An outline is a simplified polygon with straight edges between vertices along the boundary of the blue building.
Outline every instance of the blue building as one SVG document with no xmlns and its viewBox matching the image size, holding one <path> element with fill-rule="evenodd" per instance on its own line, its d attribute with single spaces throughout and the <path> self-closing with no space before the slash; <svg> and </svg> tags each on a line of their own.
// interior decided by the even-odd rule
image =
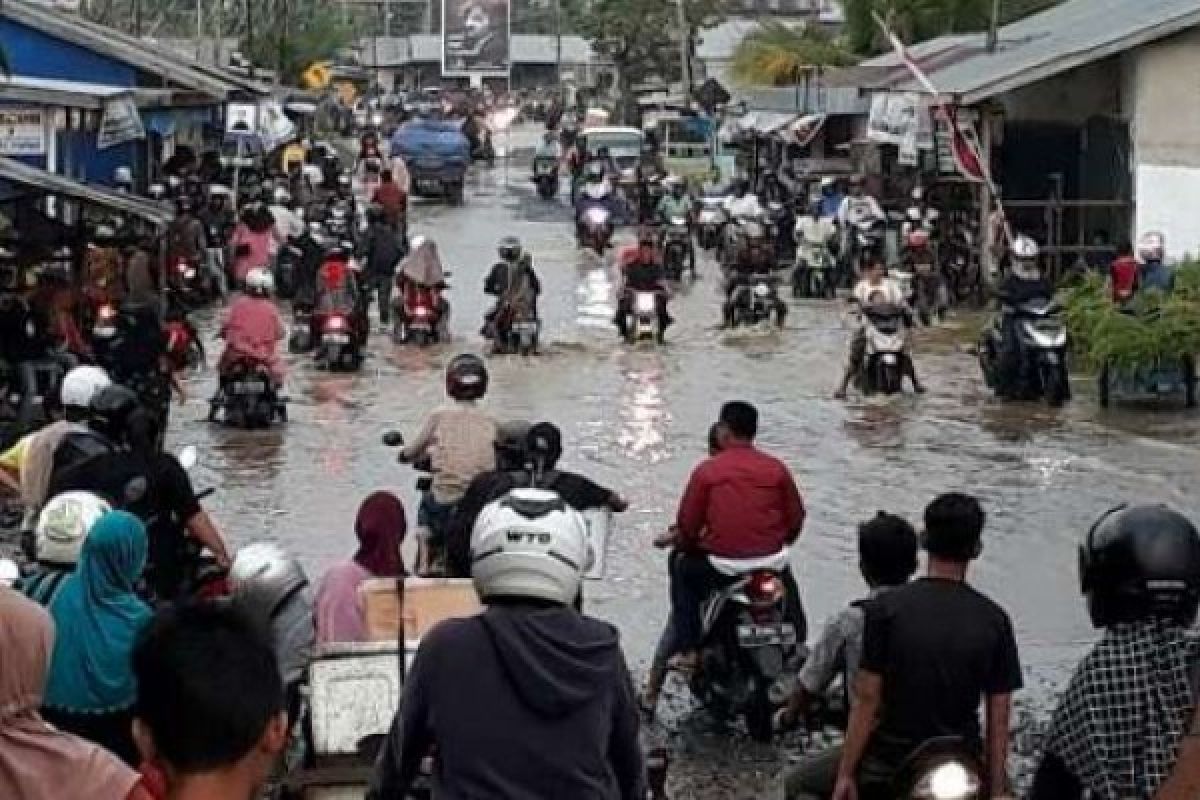
<svg viewBox="0 0 1200 800">
<path fill-rule="evenodd" d="M 197 64 L 156 45 L 63 12 L 19 0 L 5 0 L 0 6 L 0 40 L 9 64 L 11 76 L 0 84 L 0 155 L 87 183 L 110 183 L 117 167 L 130 166 L 139 186 L 157 178 L 162 164 L 178 146 L 187 145 L 197 150 L 219 137 L 224 104 L 231 99 L 253 100 L 267 89 L 216 68 Z M 98 137 L 107 114 L 113 120 L 118 114 L 136 130 L 139 121 L 144 137 L 116 136 L 117 144 Z"/>
</svg>

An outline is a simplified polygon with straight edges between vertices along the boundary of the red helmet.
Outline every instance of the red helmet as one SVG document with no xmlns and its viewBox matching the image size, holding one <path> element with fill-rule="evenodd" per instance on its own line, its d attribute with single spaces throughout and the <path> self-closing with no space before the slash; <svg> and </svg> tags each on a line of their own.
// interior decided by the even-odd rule
<svg viewBox="0 0 1200 800">
<path fill-rule="evenodd" d="M 922 228 L 911 230 L 907 235 L 906 240 L 906 245 L 911 249 L 924 249 L 929 245 L 930 239 L 930 233 L 926 230 Z"/>
</svg>

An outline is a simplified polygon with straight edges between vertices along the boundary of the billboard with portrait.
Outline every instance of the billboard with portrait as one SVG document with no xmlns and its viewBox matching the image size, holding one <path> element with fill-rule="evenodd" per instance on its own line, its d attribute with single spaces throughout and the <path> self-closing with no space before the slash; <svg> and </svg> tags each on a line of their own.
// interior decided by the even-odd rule
<svg viewBox="0 0 1200 800">
<path fill-rule="evenodd" d="M 444 75 L 508 75 L 511 65 L 510 0 L 443 0 L 442 71 Z"/>
</svg>

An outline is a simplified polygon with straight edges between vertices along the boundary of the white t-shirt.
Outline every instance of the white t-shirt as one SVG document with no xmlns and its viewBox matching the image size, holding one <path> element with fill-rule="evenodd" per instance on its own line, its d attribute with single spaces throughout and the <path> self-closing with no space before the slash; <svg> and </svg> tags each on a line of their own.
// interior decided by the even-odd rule
<svg viewBox="0 0 1200 800">
<path fill-rule="evenodd" d="M 759 216 L 763 213 L 763 209 L 756 195 L 749 193 L 740 198 L 732 197 L 726 201 L 725 208 L 727 212 L 732 218 L 737 219 L 750 218 Z"/>
<path fill-rule="evenodd" d="M 873 285 L 866 280 L 860 280 L 853 289 L 853 296 L 860 306 L 864 308 L 877 305 L 889 305 L 903 306 L 906 302 L 900 287 L 893 281 L 885 277 L 879 284 Z"/>
</svg>

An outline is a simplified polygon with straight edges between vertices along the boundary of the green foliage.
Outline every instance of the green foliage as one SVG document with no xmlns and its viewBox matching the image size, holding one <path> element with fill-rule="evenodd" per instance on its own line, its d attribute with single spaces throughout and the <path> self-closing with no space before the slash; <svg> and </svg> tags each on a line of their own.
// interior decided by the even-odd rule
<svg viewBox="0 0 1200 800">
<path fill-rule="evenodd" d="M 330 59 L 352 41 L 354 32 L 334 5 L 320 0 L 275 0 L 254 5 L 254 17 L 240 43 L 241 50 L 256 65 L 279 71 L 281 80 L 287 83 L 297 83 L 301 72 L 313 62 Z"/>
<path fill-rule="evenodd" d="M 1103 276 L 1091 275 L 1070 293 L 1066 302 L 1066 319 L 1075 349 L 1090 369 L 1098 369 L 1107 363 L 1120 368 L 1132 368 L 1200 353 L 1200 262 L 1190 262 L 1175 269 L 1175 291 L 1168 294 L 1154 290 L 1139 292 L 1127 307 L 1121 308 L 1112 303 L 1108 286 Z"/>
<path fill-rule="evenodd" d="M 744 37 L 734 52 L 733 73 L 736 79 L 745 84 L 782 86 L 797 84 L 806 69 L 811 67 L 844 66 L 853 63 L 854 58 L 821 28 L 795 28 L 776 21 L 764 21 L 762 25 Z"/>
<path fill-rule="evenodd" d="M 844 7 L 846 20 L 845 35 L 848 48 L 853 52 L 865 55 L 879 54 L 891 49 L 874 19 L 873 14 L 879 14 L 899 38 L 906 43 L 920 42 L 946 34 L 986 30 L 990 22 L 993 0 L 845 0 Z M 1005 24 L 1054 5 L 1061 0 L 1001 0 L 1001 24 Z"/>
</svg>

